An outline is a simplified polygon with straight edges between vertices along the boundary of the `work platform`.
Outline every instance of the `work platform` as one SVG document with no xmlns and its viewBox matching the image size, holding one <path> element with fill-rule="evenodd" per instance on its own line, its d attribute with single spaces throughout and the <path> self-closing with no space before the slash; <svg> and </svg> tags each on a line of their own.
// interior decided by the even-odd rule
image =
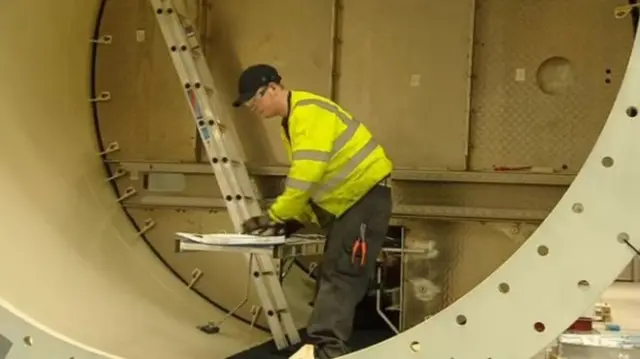
<svg viewBox="0 0 640 359">
<path fill-rule="evenodd" d="M 219 251 L 226 252 L 237 252 L 247 254 L 269 255 L 274 259 L 287 259 L 300 256 L 307 256 L 320 255 L 324 252 L 325 236 L 313 234 L 308 235 L 297 234 L 287 238 L 283 236 L 276 236 L 262 237 L 258 236 L 222 233 L 218 234 L 206 234 L 178 232 L 176 242 L 176 252 L 200 252 L 204 251 L 213 252 Z M 382 253 L 427 254 L 430 249 L 412 249 L 388 247 L 382 247 Z"/>
<path fill-rule="evenodd" d="M 306 256 L 319 255 L 323 253 L 325 240 L 323 235 L 297 235 L 287 238 L 283 236 L 263 237 L 233 234 L 208 234 L 186 233 L 176 233 L 177 237 L 176 244 L 176 252 L 213 252 L 217 251 L 267 255 L 273 258 L 282 260 L 300 256 Z"/>
<path fill-rule="evenodd" d="M 267 274 L 275 274 L 279 281 L 283 281 L 297 257 L 320 255 L 324 252 L 326 238 L 318 234 L 296 234 L 290 237 L 280 236 L 260 236 L 232 233 L 214 233 L 208 234 L 176 232 L 176 252 L 221 252 L 228 253 L 233 252 L 249 256 L 262 256 L 279 262 L 274 271 Z M 376 312 L 394 333 L 399 333 L 403 320 L 399 319 L 398 326 L 394 324 L 383 311 L 402 312 L 402 289 L 404 272 L 401 264 L 399 272 L 399 282 L 393 288 L 386 288 L 383 282 L 383 256 L 376 259 L 375 283 L 372 289 L 375 293 L 376 300 L 375 307 Z M 403 256 L 409 254 L 425 255 L 430 252 L 430 248 L 414 249 L 403 248 L 401 238 L 387 237 L 388 245 L 382 246 L 382 254 L 400 255 L 400 262 L 403 263 Z M 208 333 L 217 332 L 221 322 L 219 323 L 210 323 L 200 329 Z M 245 304 L 249 298 L 247 290 L 244 297 L 236 309 Z M 390 302 L 387 306 L 383 303 L 388 296 Z M 314 271 L 315 267 L 313 264 L 309 269 L 310 273 Z M 250 278 L 253 272 L 250 267 L 248 274 Z"/>
</svg>

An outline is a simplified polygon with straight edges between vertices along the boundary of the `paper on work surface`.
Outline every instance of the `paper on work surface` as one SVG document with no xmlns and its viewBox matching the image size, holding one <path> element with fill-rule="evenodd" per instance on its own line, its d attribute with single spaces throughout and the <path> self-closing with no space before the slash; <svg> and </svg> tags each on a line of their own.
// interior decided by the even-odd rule
<svg viewBox="0 0 640 359">
<path fill-rule="evenodd" d="M 259 236 L 240 234 L 217 233 L 211 234 L 186 233 L 182 232 L 177 232 L 176 235 L 181 238 L 195 242 L 206 244 L 215 245 L 242 246 L 261 246 L 259 245 L 270 246 L 285 243 L 285 235 L 277 236 Z"/>
</svg>

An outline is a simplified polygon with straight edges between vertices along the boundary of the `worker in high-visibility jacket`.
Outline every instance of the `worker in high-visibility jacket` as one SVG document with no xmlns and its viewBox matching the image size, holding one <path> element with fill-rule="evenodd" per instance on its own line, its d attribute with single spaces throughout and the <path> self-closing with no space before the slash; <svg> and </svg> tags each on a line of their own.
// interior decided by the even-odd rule
<svg viewBox="0 0 640 359">
<path fill-rule="evenodd" d="M 376 262 L 386 237 L 392 209 L 390 178 L 392 163 L 382 146 L 375 140 L 369 130 L 349 113 L 331 100 L 309 92 L 286 89 L 281 83 L 281 77 L 274 67 L 264 64 L 249 66 L 240 76 L 238 86 L 239 96 L 233 103 L 234 107 L 246 106 L 262 118 L 281 117 L 283 142 L 291 160 L 291 166 L 286 179 L 284 192 L 279 196 L 264 215 L 247 220 L 243 226 L 245 233 L 259 234 L 290 233 L 309 223 L 318 223 L 326 233 L 325 249 L 317 278 L 319 282 L 313 310 L 307 329 L 318 358 L 331 358 L 346 354 L 349 350 L 345 343 L 351 336 L 355 306 L 365 297 Z"/>
</svg>

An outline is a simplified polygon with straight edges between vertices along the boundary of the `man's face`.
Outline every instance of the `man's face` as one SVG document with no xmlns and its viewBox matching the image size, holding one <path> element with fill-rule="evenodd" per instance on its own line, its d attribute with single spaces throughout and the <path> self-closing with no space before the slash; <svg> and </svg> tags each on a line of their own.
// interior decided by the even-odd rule
<svg viewBox="0 0 640 359">
<path fill-rule="evenodd" d="M 252 112 L 259 116 L 263 118 L 268 118 L 276 116 L 277 112 L 276 96 L 275 95 L 276 88 L 273 86 L 264 86 L 258 90 L 254 96 L 248 101 L 245 104 Z"/>
</svg>

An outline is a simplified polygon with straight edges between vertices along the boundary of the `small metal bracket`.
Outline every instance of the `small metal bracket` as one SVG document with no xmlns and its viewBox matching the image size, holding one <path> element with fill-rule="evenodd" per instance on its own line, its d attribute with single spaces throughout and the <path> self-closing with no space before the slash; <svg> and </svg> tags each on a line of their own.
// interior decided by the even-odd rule
<svg viewBox="0 0 640 359">
<path fill-rule="evenodd" d="M 106 91 L 102 91 L 97 97 L 91 98 L 88 100 L 91 102 L 105 102 L 111 100 L 111 96 L 110 92 Z"/>
<path fill-rule="evenodd" d="M 124 194 L 117 199 L 117 202 L 121 202 L 132 196 L 136 194 L 136 192 L 135 188 L 130 186 L 125 190 Z"/>
<path fill-rule="evenodd" d="M 636 8 L 640 7 L 640 4 L 628 4 L 624 5 L 618 6 L 614 8 L 614 17 L 617 19 L 622 19 L 629 15 L 634 8 Z"/>
<path fill-rule="evenodd" d="M 92 38 L 91 37 L 90 42 L 100 44 L 111 44 L 112 42 L 112 36 L 110 35 L 103 35 L 97 38 Z"/>
<path fill-rule="evenodd" d="M 199 268 L 195 268 L 192 272 L 191 275 L 192 279 L 191 280 L 187 286 L 190 290 L 192 288 L 201 277 L 203 274 L 203 273 Z"/>
<path fill-rule="evenodd" d="M 119 143 L 116 141 L 110 142 L 106 149 L 102 151 L 98 154 L 103 155 L 104 155 L 112 153 L 120 150 Z"/>
<path fill-rule="evenodd" d="M 309 263 L 307 275 L 311 278 L 313 277 L 313 274 L 318 267 L 318 263 L 314 261 L 310 263 Z"/>
<path fill-rule="evenodd" d="M 122 167 L 118 167 L 112 176 L 108 177 L 107 180 L 109 182 L 113 181 L 123 176 L 127 173 L 127 171 L 126 169 Z"/>
<path fill-rule="evenodd" d="M 251 312 L 252 317 L 251 315 L 250 327 L 254 327 L 262 311 L 262 306 L 257 305 L 253 305 L 250 312 Z"/>
<path fill-rule="evenodd" d="M 156 222 L 153 219 L 149 218 L 147 219 L 146 219 L 143 226 L 138 232 L 138 234 L 139 236 L 144 234 L 148 231 L 155 226 Z"/>
</svg>

